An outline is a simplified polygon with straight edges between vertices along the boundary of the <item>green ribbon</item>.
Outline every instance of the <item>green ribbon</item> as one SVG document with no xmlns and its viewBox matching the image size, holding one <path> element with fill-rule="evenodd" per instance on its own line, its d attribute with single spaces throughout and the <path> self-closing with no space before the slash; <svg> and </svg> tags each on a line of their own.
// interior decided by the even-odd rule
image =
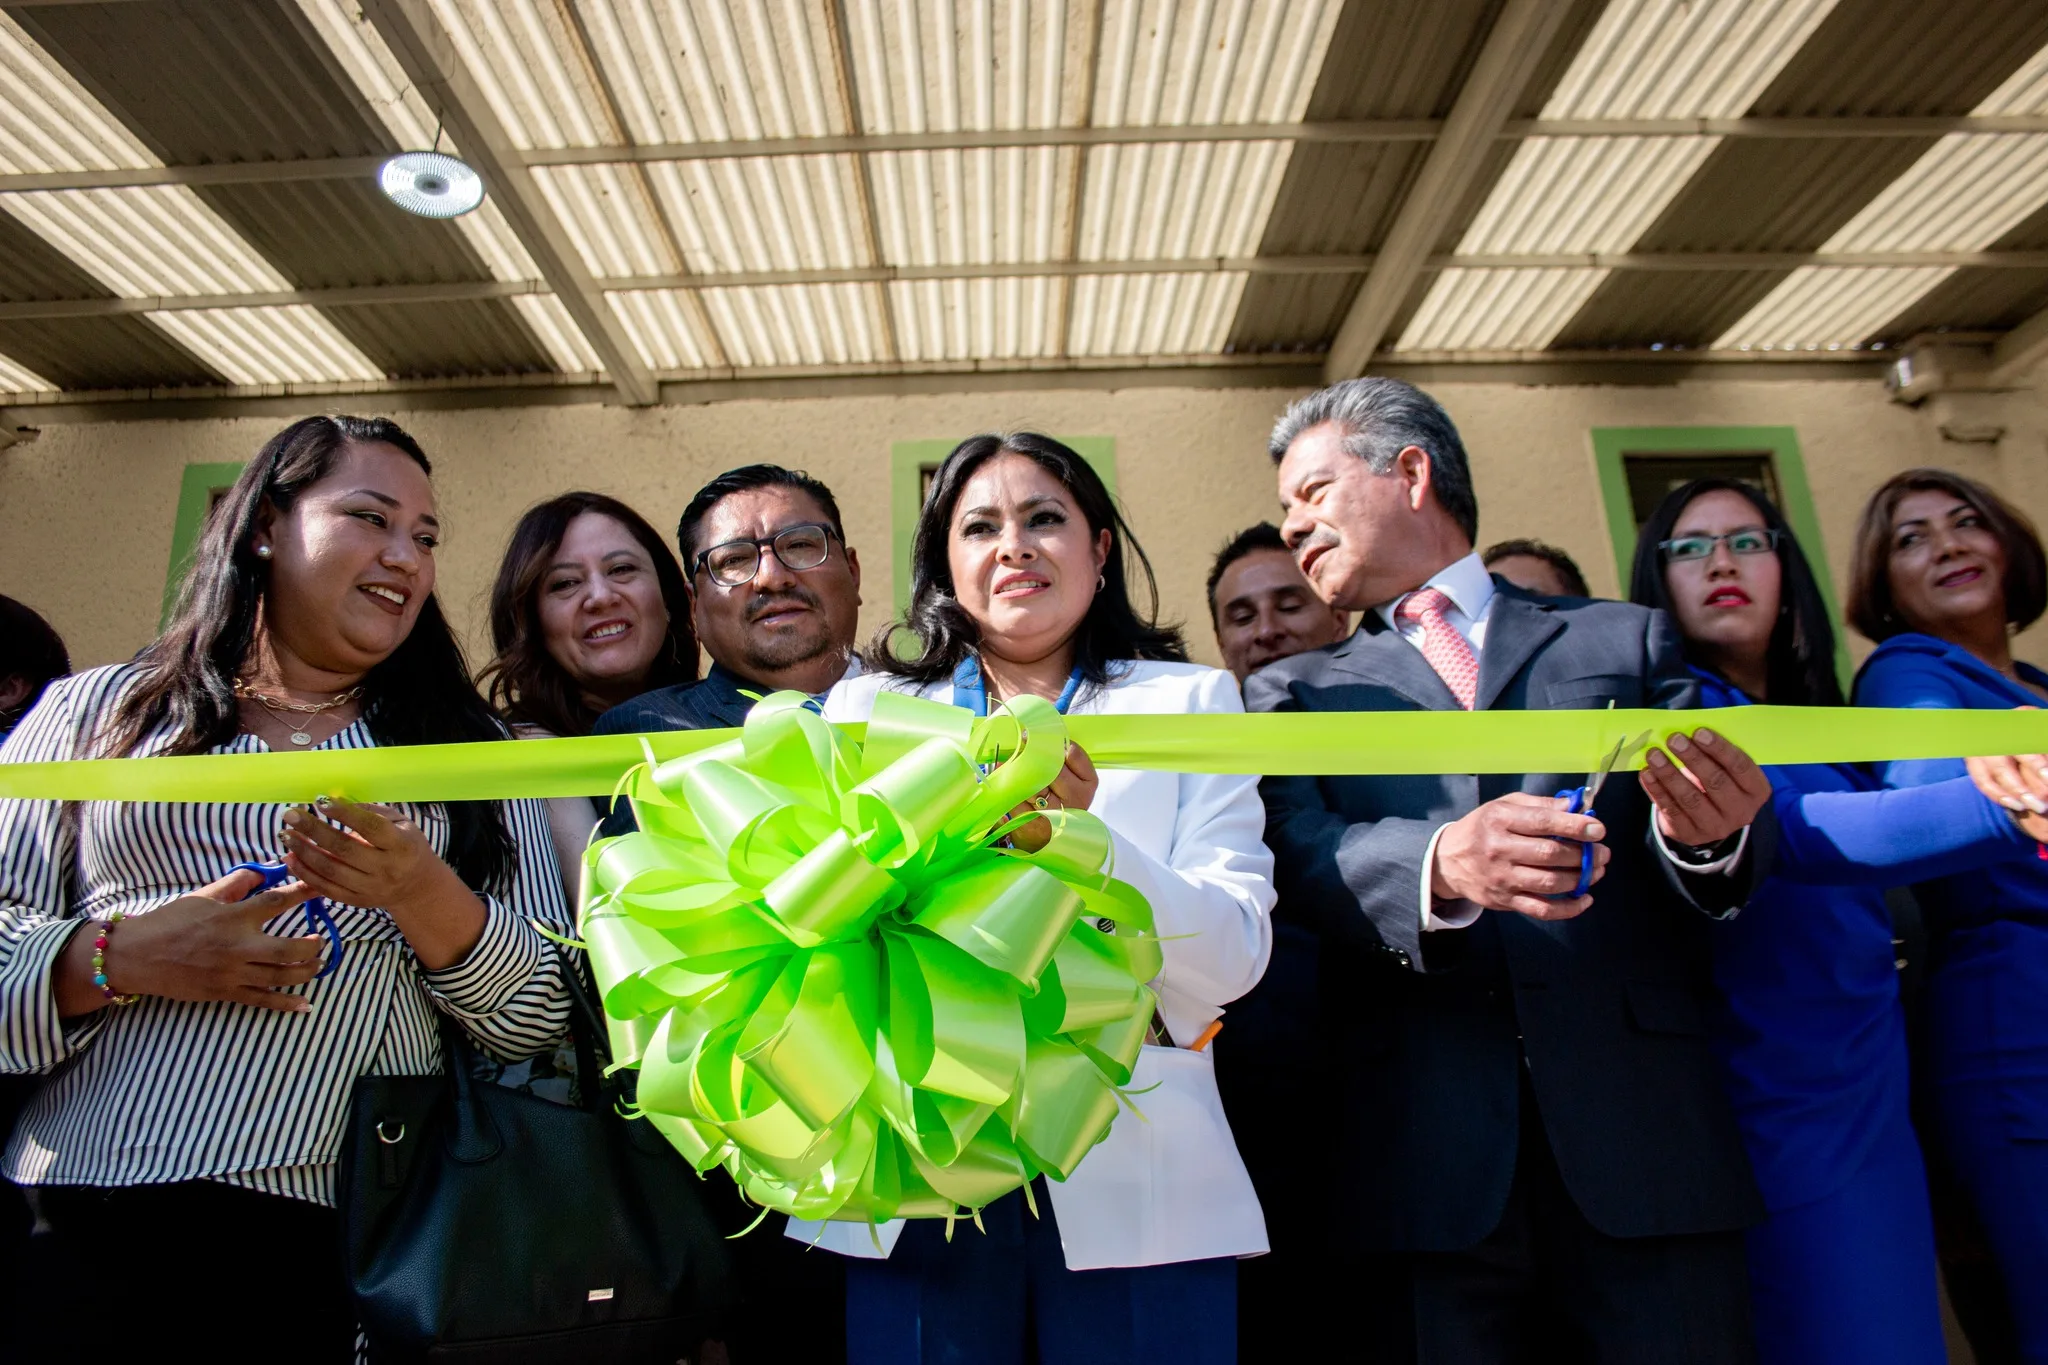
<svg viewBox="0 0 2048 1365">
<path fill-rule="evenodd" d="M 1087 812 L 1052 812 L 1053 839 L 1035 855 L 994 847 L 1012 808 L 1052 781 L 1071 738 L 1102 768 L 1265 774 L 1579 772 L 1622 737 L 1648 730 L 1655 744 L 1707 722 L 1763 764 L 1830 763 L 2048 752 L 2048 712 L 1747 707 L 1702 713 L 1655 710 L 1065 716 L 1028 696 L 980 721 L 960 709 L 883 691 L 867 726 L 830 726 L 790 692 L 764 698 L 740 730 L 360 750 L 0 764 L 0 798 L 295 803 L 324 793 L 394 803 L 627 793 L 642 832 L 593 844 L 586 854 L 583 930 L 603 995 L 617 1063 L 640 1068 L 639 1101 L 654 1124 L 701 1170 L 723 1164 L 757 1204 L 806 1217 L 875 1221 L 977 1208 L 1043 1174 L 1063 1179 L 1107 1132 L 1147 1031 L 1161 955 L 1149 905 L 1109 874 L 1109 832 Z"/>
<path fill-rule="evenodd" d="M 1620 738 L 1648 730 L 1654 744 L 1705 723 L 1766 764 L 1834 763 L 2048 752 L 2048 711 L 1750 707 L 1702 713 L 1664 710 L 1487 711 L 1075 716 L 1066 720 L 1069 735 L 1100 767 L 1211 773 L 1307 774 L 1568 773 L 1585 771 Z M 493 743 L 232 755 L 0 764 L 0 798 L 198 802 L 304 802 L 323 794 L 392 803 L 603 795 L 635 764 L 675 760 L 732 742 L 739 731 L 721 730 Z M 860 739 L 863 726 L 840 727 L 849 738 Z"/>
<path fill-rule="evenodd" d="M 1111 878 L 1108 828 L 1088 812 L 1049 811 L 1054 834 L 1036 854 L 996 846 L 1014 808 L 1051 783 L 1066 757 L 1068 723 L 1049 702 L 1026 696 L 981 721 L 962 709 L 884 692 L 859 743 L 784 691 L 761 700 L 735 738 L 635 767 L 622 783 L 640 832 L 594 842 L 585 855 L 582 930 L 610 1024 L 616 1064 L 639 1068 L 638 1105 L 699 1171 L 722 1165 L 755 1203 L 803 1217 L 876 1221 L 978 1208 L 1042 1174 L 1063 1180 L 1110 1128 L 1156 1005 L 1148 983 L 1163 965 L 1150 907 L 1136 890 Z"/>
</svg>

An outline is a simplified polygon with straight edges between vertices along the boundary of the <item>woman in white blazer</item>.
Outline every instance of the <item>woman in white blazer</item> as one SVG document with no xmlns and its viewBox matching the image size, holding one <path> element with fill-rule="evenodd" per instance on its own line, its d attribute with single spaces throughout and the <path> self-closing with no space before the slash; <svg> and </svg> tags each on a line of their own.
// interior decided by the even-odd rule
<svg viewBox="0 0 2048 1365">
<path fill-rule="evenodd" d="M 1095 769 L 1075 747 L 1060 777 L 1031 804 L 1092 810 L 1112 831 L 1112 872 L 1151 902 L 1164 951 L 1154 1043 L 1144 1047 L 1132 1084 L 1143 1117 L 1125 1111 L 1067 1181 L 1037 1185 L 1035 1218 L 1019 1193 L 983 1208 L 979 1228 L 925 1220 L 882 1227 L 791 1222 L 789 1234 L 848 1255 L 847 1315 L 849 1365 L 902 1365 L 953 1360 L 1022 1365 L 1031 1339 L 1043 1365 L 1155 1361 L 1199 1365 L 1235 1360 L 1236 1258 L 1268 1250 L 1261 1211 L 1219 1104 L 1207 1042 L 1225 1004 L 1250 990 L 1265 969 L 1271 943 L 1272 865 L 1255 778 Z M 921 650 L 903 661 L 882 636 L 867 656 L 880 670 L 835 686 L 823 708 L 828 720 L 865 721 L 884 687 L 978 710 L 1033 692 L 1072 714 L 1238 712 L 1242 705 L 1230 674 L 1188 663 L 1179 634 L 1139 614 L 1127 593 L 1127 559 L 1152 587 L 1150 567 L 1097 474 L 1073 450 L 1047 437 L 1028 433 L 968 439 L 940 466 L 917 529 L 908 627 Z M 1013 835 L 1021 847 L 1042 847 L 1048 826 L 1040 820 Z"/>
</svg>

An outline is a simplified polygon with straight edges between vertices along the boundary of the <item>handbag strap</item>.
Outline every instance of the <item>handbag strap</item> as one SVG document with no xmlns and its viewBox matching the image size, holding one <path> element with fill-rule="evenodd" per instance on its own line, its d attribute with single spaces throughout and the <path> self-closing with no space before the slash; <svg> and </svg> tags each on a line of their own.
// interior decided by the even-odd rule
<svg viewBox="0 0 2048 1365">
<path fill-rule="evenodd" d="M 604 1072 L 610 1058 L 609 1039 L 593 990 L 578 962 L 551 943 L 571 1006 L 567 1027 L 577 1060 L 577 1085 L 583 1108 L 596 1113 L 607 1109 L 618 1087 Z M 476 1045 L 449 1014 L 436 1010 L 458 1130 L 455 1146 L 464 1159 L 485 1159 L 498 1145 L 494 1128 L 476 1095 Z"/>
<path fill-rule="evenodd" d="M 583 961 L 564 952 L 560 945 L 551 943 L 571 1003 L 569 1034 L 576 1053 L 579 1092 L 585 1108 L 595 1112 L 607 1107 L 611 1092 L 617 1086 L 607 1078 L 604 1070 L 610 1061 L 609 1035 L 593 989 L 583 970 Z"/>
</svg>

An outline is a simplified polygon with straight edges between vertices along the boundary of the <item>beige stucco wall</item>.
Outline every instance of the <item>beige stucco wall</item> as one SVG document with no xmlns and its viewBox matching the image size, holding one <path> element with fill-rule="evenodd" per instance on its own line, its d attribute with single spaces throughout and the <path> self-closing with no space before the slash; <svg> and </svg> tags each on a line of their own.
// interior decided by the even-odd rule
<svg viewBox="0 0 2048 1365">
<path fill-rule="evenodd" d="M 834 487 L 866 571 L 864 634 L 883 620 L 892 601 L 889 454 L 892 441 L 1017 426 L 1116 438 L 1121 493 L 1159 573 L 1167 615 L 1186 621 L 1198 657 L 1215 660 L 1201 589 L 1210 554 L 1231 532 L 1274 511 L 1273 481 L 1262 438 L 1293 390 L 1144 388 L 757 400 L 636 410 L 594 405 L 396 413 L 434 456 L 449 538 L 440 558 L 443 601 L 474 647 L 481 646 L 482 601 L 510 525 L 524 507 L 557 491 L 586 486 L 619 495 L 666 528 L 700 481 L 730 466 L 764 459 L 805 467 Z M 1472 454 L 1486 540 L 1532 534 L 1563 546 L 1581 560 L 1597 593 L 1619 587 L 1595 479 L 1589 428 L 1609 425 L 1792 425 L 1798 432 L 1835 582 L 1845 583 L 1851 529 L 1865 493 L 1886 474 L 1917 463 L 1943 464 L 1992 482 L 2048 524 L 2048 407 L 2032 392 L 1907 408 L 1890 402 L 1874 379 L 1679 383 L 1671 386 L 1540 387 L 1466 382 L 1431 385 L 1460 425 Z M 42 610 L 66 637 L 80 667 L 125 658 L 154 633 L 181 473 L 185 464 L 247 458 L 283 419 L 258 418 L 46 424 L 37 438 L 0 451 L 0 590 Z M 1996 445 L 1946 441 L 1937 428 L 1958 414 L 2008 429 Z M 2029 657 L 2048 658 L 2048 628 L 2022 642 Z"/>
</svg>

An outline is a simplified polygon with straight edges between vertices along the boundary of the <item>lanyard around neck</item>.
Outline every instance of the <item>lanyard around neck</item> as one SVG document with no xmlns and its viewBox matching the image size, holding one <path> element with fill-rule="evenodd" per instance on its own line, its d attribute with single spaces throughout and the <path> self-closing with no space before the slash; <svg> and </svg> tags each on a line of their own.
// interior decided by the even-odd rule
<svg viewBox="0 0 2048 1365">
<path fill-rule="evenodd" d="M 957 665 L 953 677 L 953 704 L 973 711 L 977 717 L 986 717 L 989 712 L 989 691 L 986 678 L 978 656 L 970 654 Z M 1065 686 L 1054 704 L 1059 713 L 1065 714 L 1078 693 L 1083 676 L 1078 664 L 1070 674 Z"/>
</svg>

